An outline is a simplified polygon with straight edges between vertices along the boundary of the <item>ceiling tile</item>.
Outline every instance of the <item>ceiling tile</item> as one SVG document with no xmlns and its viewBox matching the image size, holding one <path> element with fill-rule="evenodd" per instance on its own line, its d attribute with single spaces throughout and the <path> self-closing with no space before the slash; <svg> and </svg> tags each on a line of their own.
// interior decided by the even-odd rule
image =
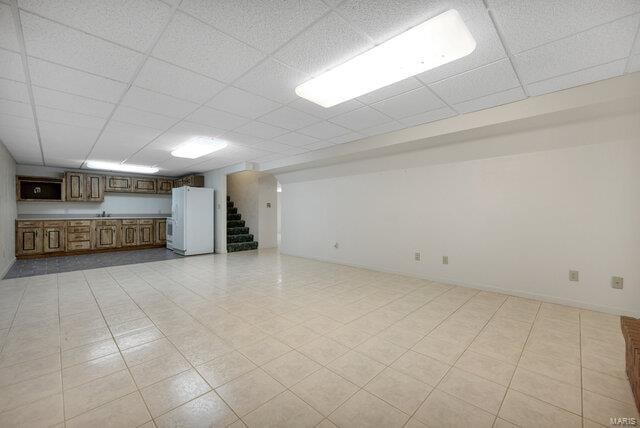
<svg viewBox="0 0 640 428">
<path fill-rule="evenodd" d="M 180 118 L 184 117 L 196 108 L 198 104 L 182 100 L 158 93 L 137 87 L 131 87 L 125 96 L 122 101 L 122 105 L 129 106 L 138 109 L 171 117 Z"/>
<path fill-rule="evenodd" d="M 289 106 L 319 118 L 326 119 L 363 107 L 365 105 L 359 101 L 354 99 L 352 100 L 346 101 L 330 108 L 326 108 L 302 98 L 298 98 L 289 104 Z"/>
<path fill-rule="evenodd" d="M 263 123 L 262 122 L 252 121 L 234 130 L 239 133 L 245 134 L 259 138 L 264 139 L 270 139 L 283 134 L 287 132 L 286 129 Z"/>
<path fill-rule="evenodd" d="M 363 138 L 363 135 L 359 133 L 355 132 L 349 132 L 349 133 L 337 136 L 330 139 L 329 140 L 331 143 L 336 144 L 342 144 L 353 141 L 358 140 Z"/>
<path fill-rule="evenodd" d="M 415 115 L 419 113 L 440 108 L 445 104 L 428 88 L 423 87 L 384 100 L 372 105 L 372 107 L 396 119 Z"/>
<path fill-rule="evenodd" d="M 260 116 L 281 106 L 280 104 L 249 92 L 233 87 L 227 87 L 215 96 L 207 105 L 214 108 L 236 114 L 244 117 L 255 118 Z"/>
<path fill-rule="evenodd" d="M 417 77 L 425 83 L 430 83 L 494 62 L 507 56 L 502 43 L 488 14 L 484 13 L 475 17 L 465 23 L 476 41 L 476 49 L 470 54 L 457 60 L 420 74 Z"/>
<path fill-rule="evenodd" d="M 70 112 L 81 113 L 98 117 L 107 118 L 116 106 L 113 104 L 84 97 L 44 88 L 36 86 L 32 86 L 34 98 L 36 105 L 40 105 Z"/>
<path fill-rule="evenodd" d="M 378 42 L 384 41 L 450 9 L 456 9 L 465 21 L 470 19 L 479 14 L 486 12 L 482 0 L 434 0 L 430 1 L 414 0 L 347 0 L 338 7 L 338 11 L 349 20 L 363 30 Z"/>
<path fill-rule="evenodd" d="M 120 1 L 116 0 L 19 0 L 20 7 L 56 21 L 140 51 L 145 51 L 149 49 L 155 37 L 159 32 L 171 13 L 171 7 L 157 0 Z"/>
<path fill-rule="evenodd" d="M 129 82 L 143 58 L 141 54 L 87 34 L 38 17 L 29 13 L 21 12 L 21 19 L 27 53 L 33 56 L 106 77 L 125 82 Z"/>
<path fill-rule="evenodd" d="M 280 1 L 276 0 L 254 0 L 249 3 L 240 1 L 216 0 L 183 0 L 180 9 L 241 40 L 266 52 L 271 52 L 288 40 L 325 13 L 328 9 L 321 1 L 317 0 Z"/>
<path fill-rule="evenodd" d="M 341 135 L 346 134 L 350 132 L 350 130 L 343 127 L 330 122 L 324 121 L 325 122 L 320 122 L 298 130 L 299 133 L 323 140 L 329 139 Z"/>
<path fill-rule="evenodd" d="M 260 121 L 284 128 L 290 130 L 298 129 L 319 121 L 319 119 L 315 117 L 286 106 L 269 113 L 261 117 Z"/>
<path fill-rule="evenodd" d="M 161 131 L 145 127 L 120 122 L 112 120 L 108 123 L 90 155 L 90 159 L 101 160 L 123 160 L 160 135 Z"/>
<path fill-rule="evenodd" d="M 457 115 L 457 114 L 454 110 L 447 106 L 435 110 L 429 111 L 405 118 L 399 121 L 403 123 L 408 126 L 414 126 L 426 123 L 432 122 L 446 118 Z"/>
<path fill-rule="evenodd" d="M 631 57 L 630 57 L 627 70 L 629 73 L 633 72 L 640 71 L 640 55 L 636 55 Z"/>
<path fill-rule="evenodd" d="M 297 98 L 294 88 L 308 79 L 306 75 L 274 60 L 269 59 L 253 69 L 235 83 L 236 86 L 278 102 L 285 104 Z"/>
<path fill-rule="evenodd" d="M 636 0 L 558 0 L 542 1 L 520 0 L 489 0 L 490 6 L 496 18 L 497 24 L 505 38 L 507 44 L 514 54 L 588 29 L 593 27 L 640 11 L 640 3 Z"/>
<path fill-rule="evenodd" d="M 141 161 L 155 163 L 167 158 L 171 157 L 170 152 L 193 137 L 202 136 L 216 137 L 224 131 L 203 125 L 184 121 L 179 123 L 166 132 L 159 136 L 131 159 L 137 158 Z"/>
<path fill-rule="evenodd" d="M 559 75 L 573 72 L 586 68 L 614 61 L 628 56 L 637 29 L 640 17 L 636 15 L 603 25 L 564 39 L 544 45 L 514 56 L 520 76 L 525 84 L 548 79 Z"/>
<path fill-rule="evenodd" d="M 245 118 L 222 111 L 203 106 L 188 116 L 186 120 L 224 130 L 231 130 L 239 127 L 249 121 L 249 119 Z"/>
<path fill-rule="evenodd" d="M 361 130 L 358 132 L 365 136 L 373 136 L 380 135 L 395 131 L 401 129 L 406 128 L 406 125 L 396 121 L 392 121 L 367 128 Z"/>
<path fill-rule="evenodd" d="M 18 81 L 25 82 L 26 81 L 23 68 L 22 59 L 20 54 L 2 49 L 0 49 L 0 77 Z"/>
<path fill-rule="evenodd" d="M 342 18 L 334 13 L 330 13 L 294 39 L 273 55 L 277 58 L 288 65 L 312 75 L 317 75 L 340 64 L 373 47 L 373 43 L 361 33 L 356 31 Z"/>
<path fill-rule="evenodd" d="M 165 62 L 149 57 L 145 64 L 136 78 L 135 85 L 141 87 L 197 103 L 202 104 L 224 88 L 224 84 L 215 80 Z"/>
<path fill-rule="evenodd" d="M 227 132 L 220 136 L 220 139 L 237 145 L 250 146 L 255 145 L 261 143 L 264 139 L 253 136 L 242 134 L 232 131 L 231 132 Z"/>
<path fill-rule="evenodd" d="M 373 91 L 357 98 L 361 102 L 369 105 L 377 102 L 409 91 L 423 86 L 421 82 L 414 77 L 408 78 L 384 87 Z"/>
<path fill-rule="evenodd" d="M 26 83 L 17 82 L 12 80 L 9 80 L 0 78 L 0 98 L 15 101 L 17 101 L 25 103 L 29 103 L 29 97 Z"/>
<path fill-rule="evenodd" d="M 32 84 L 69 93 L 114 103 L 118 102 L 126 88 L 126 84 L 105 78 L 82 72 L 48 62 L 33 58 L 29 58 L 29 69 Z"/>
<path fill-rule="evenodd" d="M 40 120 L 39 127 L 45 159 L 46 162 L 52 157 L 60 160 L 65 158 L 79 160 L 84 160 L 99 134 L 100 130 Z"/>
<path fill-rule="evenodd" d="M 16 128 L 33 129 L 35 133 L 35 123 L 33 117 L 16 116 L 14 115 L 6 114 L 0 110 L 0 129 L 7 127 Z"/>
<path fill-rule="evenodd" d="M 278 153 L 284 152 L 292 149 L 292 147 L 284 144 L 271 141 L 264 141 L 260 143 L 251 147 L 255 149 Z"/>
<path fill-rule="evenodd" d="M 494 63 L 480 67 L 435 83 L 431 84 L 430 88 L 444 100 L 448 104 L 455 104 L 472 99 L 488 95 L 492 93 L 501 92 L 519 86 L 518 80 L 508 59 L 504 59 Z"/>
<path fill-rule="evenodd" d="M 17 163 L 32 164 L 38 164 L 42 163 L 42 157 L 34 124 L 29 128 L 9 126 L 4 125 L 2 115 L 0 114 L 0 139 L 4 144 L 14 159 Z"/>
<path fill-rule="evenodd" d="M 43 106 L 36 106 L 36 110 L 38 122 L 43 121 L 51 122 L 61 124 L 69 125 L 77 127 L 82 127 L 99 130 L 103 127 L 106 121 L 105 119 L 87 115 L 55 109 Z"/>
<path fill-rule="evenodd" d="M 624 72 L 627 61 L 625 58 L 614 62 L 598 66 L 535 83 L 526 85 L 527 91 L 530 96 L 536 96 L 577 86 L 586 84 L 605 79 L 622 75 Z"/>
<path fill-rule="evenodd" d="M 163 131 L 169 128 L 179 120 L 179 119 L 140 110 L 122 105 L 120 105 L 115 111 L 111 119 L 121 122 L 152 128 L 158 130 Z"/>
<path fill-rule="evenodd" d="M 0 47 L 16 51 L 20 51 L 20 45 L 17 38 L 11 7 L 8 5 L 0 3 Z"/>
<path fill-rule="evenodd" d="M 385 115 L 369 107 L 364 107 L 357 110 L 342 114 L 331 119 L 331 122 L 341 125 L 352 130 L 358 131 L 359 130 L 391 121 L 392 119 Z"/>
<path fill-rule="evenodd" d="M 319 142 L 309 144 L 309 145 L 305 146 L 306 150 L 312 151 L 321 149 L 336 145 L 338 143 L 336 143 L 329 141 L 317 141 Z"/>
<path fill-rule="evenodd" d="M 521 87 L 517 87 L 503 92 L 496 93 L 483 97 L 478 98 L 452 106 L 460 113 L 466 113 L 474 111 L 481 110 L 525 99 L 526 97 Z"/>
<path fill-rule="evenodd" d="M 222 81 L 229 82 L 239 77 L 257 63 L 264 55 L 259 51 L 220 32 L 213 28 L 182 13 L 177 13 L 164 32 L 153 51 L 154 56 Z"/>
<path fill-rule="evenodd" d="M 318 141 L 317 139 L 309 136 L 294 132 L 291 132 L 274 138 L 273 140 L 291 146 L 299 147 L 308 145 Z"/>
<path fill-rule="evenodd" d="M 32 109 L 30 104 L 21 102 L 0 99 L 0 112 L 10 115 L 29 118 L 33 117 Z"/>
</svg>

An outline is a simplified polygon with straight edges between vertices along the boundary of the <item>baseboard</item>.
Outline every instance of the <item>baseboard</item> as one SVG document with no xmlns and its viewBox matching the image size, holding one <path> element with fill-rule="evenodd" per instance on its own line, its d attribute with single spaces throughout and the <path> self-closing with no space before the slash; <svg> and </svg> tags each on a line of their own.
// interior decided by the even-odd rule
<svg viewBox="0 0 640 428">
<path fill-rule="evenodd" d="M 302 256 L 279 251 L 284 255 L 331 263 L 351 267 L 371 270 L 379 272 L 423 279 L 435 282 L 466 287 L 480 290 L 512 295 L 514 296 L 546 302 L 574 307 L 617 315 L 630 316 L 636 318 L 640 318 L 640 309 L 636 311 L 631 311 L 620 308 L 594 304 L 592 303 L 541 294 L 526 292 L 479 283 L 471 283 L 463 281 L 454 281 L 448 278 L 441 278 L 418 274 L 384 269 L 363 265 L 345 262 L 328 258 L 312 257 Z"/>
<path fill-rule="evenodd" d="M 9 262 L 6 268 L 1 272 L 0 273 L 0 281 L 6 275 L 13 265 L 15 263 L 16 259 L 14 256 Z"/>
</svg>

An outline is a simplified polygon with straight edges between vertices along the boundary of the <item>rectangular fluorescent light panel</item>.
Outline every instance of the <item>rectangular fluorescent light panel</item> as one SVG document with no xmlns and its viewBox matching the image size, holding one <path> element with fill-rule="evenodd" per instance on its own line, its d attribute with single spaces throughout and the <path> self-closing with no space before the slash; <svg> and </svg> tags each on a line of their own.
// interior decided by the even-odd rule
<svg viewBox="0 0 640 428">
<path fill-rule="evenodd" d="M 223 149 L 227 146 L 227 142 L 207 137 L 195 137 L 171 152 L 172 156 L 176 157 L 193 159 L 201 157 L 211 153 L 215 151 Z"/>
<path fill-rule="evenodd" d="M 152 174 L 158 172 L 160 168 L 138 165 L 117 163 L 117 162 L 89 161 L 86 162 L 87 167 L 93 169 L 127 172 Z"/>
<path fill-rule="evenodd" d="M 431 19 L 312 79 L 296 87 L 295 92 L 301 97 L 327 108 L 370 92 L 466 56 L 473 52 L 476 46 L 476 42 L 456 10 L 452 9 Z"/>
</svg>

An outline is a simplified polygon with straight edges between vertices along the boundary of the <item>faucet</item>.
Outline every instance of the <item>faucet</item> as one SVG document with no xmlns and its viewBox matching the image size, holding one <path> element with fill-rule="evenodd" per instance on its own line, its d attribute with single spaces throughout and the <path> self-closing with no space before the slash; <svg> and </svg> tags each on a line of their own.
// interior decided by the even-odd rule
<svg viewBox="0 0 640 428">
<path fill-rule="evenodd" d="M 102 214 L 98 214 L 95 216 L 100 217 L 108 217 L 112 216 L 110 214 L 106 214 L 105 210 L 104 212 L 103 210 Z"/>
</svg>

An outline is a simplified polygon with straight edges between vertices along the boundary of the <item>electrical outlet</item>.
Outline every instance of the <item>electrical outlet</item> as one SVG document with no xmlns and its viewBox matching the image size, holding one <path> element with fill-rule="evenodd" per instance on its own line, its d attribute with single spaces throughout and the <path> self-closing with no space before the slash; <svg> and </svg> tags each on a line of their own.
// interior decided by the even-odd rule
<svg viewBox="0 0 640 428">
<path fill-rule="evenodd" d="M 612 276 L 611 281 L 611 287 L 615 289 L 623 289 L 623 277 L 616 276 Z"/>
<path fill-rule="evenodd" d="M 579 280 L 579 272 L 574 270 L 570 270 L 569 273 L 569 281 L 578 282 Z"/>
<path fill-rule="evenodd" d="M 417 261 L 421 261 L 421 254 L 420 250 L 415 250 L 414 255 L 414 260 Z"/>
<path fill-rule="evenodd" d="M 448 256 L 443 256 L 442 259 L 442 264 L 447 265 L 449 264 L 449 261 Z"/>
</svg>

